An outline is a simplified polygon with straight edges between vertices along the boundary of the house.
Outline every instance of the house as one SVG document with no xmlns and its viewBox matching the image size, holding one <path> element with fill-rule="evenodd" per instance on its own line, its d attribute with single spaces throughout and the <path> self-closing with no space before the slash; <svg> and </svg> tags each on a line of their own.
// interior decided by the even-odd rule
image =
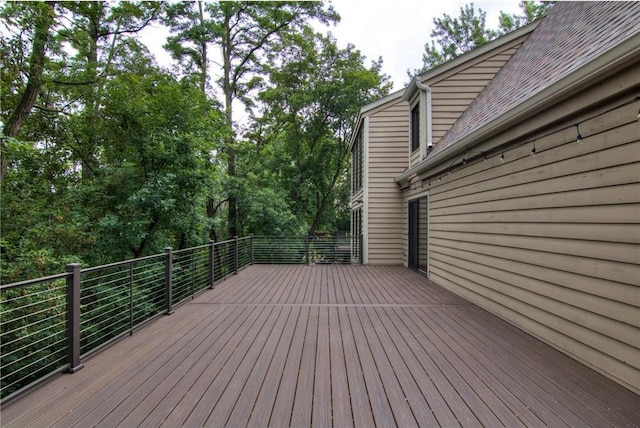
<svg viewBox="0 0 640 428">
<path fill-rule="evenodd" d="M 538 24 L 534 23 L 476 49 L 414 79 L 409 87 L 362 107 L 356 122 L 357 128 L 351 142 L 352 164 L 352 195 L 351 199 L 352 217 L 352 236 L 362 236 L 362 263 L 381 264 L 406 264 L 406 218 L 402 195 L 398 190 L 395 178 L 409 168 L 415 166 L 426 158 L 428 152 L 444 135 L 477 96 L 511 57 Z"/>
<path fill-rule="evenodd" d="M 352 233 L 362 236 L 362 263 L 402 263 L 638 393 L 640 389 L 640 2 L 558 2 L 542 20 L 494 41 L 414 79 L 407 88 L 362 108 L 352 143 L 353 166 Z"/>
</svg>

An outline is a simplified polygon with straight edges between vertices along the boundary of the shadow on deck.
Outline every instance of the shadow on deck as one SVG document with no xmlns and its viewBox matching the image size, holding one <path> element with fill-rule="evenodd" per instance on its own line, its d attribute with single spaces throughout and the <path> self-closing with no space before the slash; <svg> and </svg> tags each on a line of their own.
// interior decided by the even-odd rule
<svg viewBox="0 0 640 428">
<path fill-rule="evenodd" d="M 640 397 L 503 321 L 404 268 L 373 266 L 252 266 L 128 337 L 84 361 L 85 368 L 74 374 L 61 374 L 2 408 L 2 427 L 49 426 L 234 426 L 365 426 L 575 426 L 635 426 L 640 420 Z"/>
</svg>

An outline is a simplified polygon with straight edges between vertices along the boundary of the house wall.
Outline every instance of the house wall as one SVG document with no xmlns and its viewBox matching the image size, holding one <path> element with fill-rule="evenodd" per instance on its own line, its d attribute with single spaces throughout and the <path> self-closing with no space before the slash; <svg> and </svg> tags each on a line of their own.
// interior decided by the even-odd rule
<svg viewBox="0 0 640 428">
<path fill-rule="evenodd" d="M 414 194 L 429 190 L 430 279 L 505 319 L 631 389 L 640 393 L 640 123 L 637 119 L 640 103 L 636 101 L 623 107 L 613 108 L 637 96 L 639 68 L 637 65 L 620 77 L 614 76 L 606 84 L 590 89 L 520 125 L 519 130 L 540 129 L 524 140 L 521 147 L 506 149 L 504 162 L 500 162 L 500 152 L 493 152 L 486 163 L 479 152 L 497 144 L 490 141 L 476 151 L 476 159 L 438 181 L 435 177 L 414 180 L 410 188 L 404 191 L 405 203 Z M 637 88 L 603 104 L 597 104 L 564 122 L 556 122 L 549 131 L 550 118 L 562 117 L 590 99 L 602 101 L 612 88 L 620 89 L 625 83 L 634 82 Z M 576 142 L 576 122 L 584 139 L 582 145 Z M 537 154 L 530 156 L 534 137 Z"/>
<path fill-rule="evenodd" d="M 394 178 L 405 170 L 408 165 L 409 139 L 409 106 L 406 102 L 399 100 L 381 110 L 369 114 L 368 141 L 368 243 L 367 247 L 368 263 L 373 264 L 401 264 L 403 243 L 402 224 L 399 220 L 402 214 L 402 197 Z"/>
</svg>

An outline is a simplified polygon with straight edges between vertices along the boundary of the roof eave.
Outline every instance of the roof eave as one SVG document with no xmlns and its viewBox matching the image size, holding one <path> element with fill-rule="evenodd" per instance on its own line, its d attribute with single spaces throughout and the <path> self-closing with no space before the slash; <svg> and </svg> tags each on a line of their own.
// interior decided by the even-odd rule
<svg viewBox="0 0 640 428">
<path fill-rule="evenodd" d="M 464 137 L 456 143 L 449 146 L 436 153 L 419 164 L 395 178 L 396 183 L 403 183 L 411 177 L 424 172 L 454 157 L 458 156 L 470 148 L 529 117 L 533 112 L 538 111 L 546 105 L 554 104 L 575 93 L 574 89 L 599 76 L 606 74 L 628 60 L 640 55 L 640 34 L 636 34 L 574 72 L 536 94 L 501 116 L 486 124 Z"/>
</svg>

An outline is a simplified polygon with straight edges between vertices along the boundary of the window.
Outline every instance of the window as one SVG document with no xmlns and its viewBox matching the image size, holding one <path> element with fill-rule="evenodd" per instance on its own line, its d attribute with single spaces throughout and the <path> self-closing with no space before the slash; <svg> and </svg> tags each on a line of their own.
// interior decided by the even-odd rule
<svg viewBox="0 0 640 428">
<path fill-rule="evenodd" d="M 362 263 L 362 237 L 363 233 L 362 228 L 362 209 L 358 209 L 351 212 L 351 259 L 352 263 Z"/>
<path fill-rule="evenodd" d="M 411 152 L 414 152 L 420 148 L 420 128 L 419 124 L 420 118 L 420 103 L 417 103 L 411 110 Z"/>
<path fill-rule="evenodd" d="M 364 141 L 363 140 L 362 130 L 360 130 L 357 135 L 355 143 L 352 149 L 352 163 L 351 186 L 352 194 L 356 193 L 362 188 L 363 182 Z"/>
</svg>

